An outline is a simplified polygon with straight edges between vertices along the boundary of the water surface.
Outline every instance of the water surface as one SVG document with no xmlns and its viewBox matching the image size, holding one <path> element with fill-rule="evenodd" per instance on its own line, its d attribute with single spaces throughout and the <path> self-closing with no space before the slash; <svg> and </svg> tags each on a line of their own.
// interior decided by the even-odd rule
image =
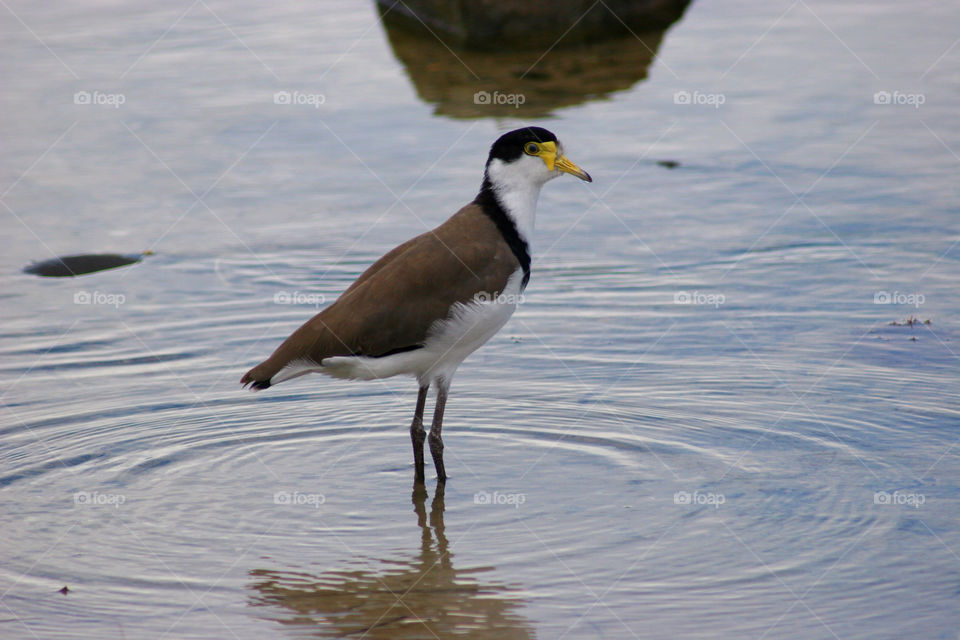
<svg viewBox="0 0 960 640">
<path fill-rule="evenodd" d="M 556 108 L 539 92 L 526 111 L 481 117 L 467 81 L 448 93 L 454 61 L 437 59 L 439 81 L 367 3 L 196 3 L 188 7 L 11 3 L 1 23 L 4 67 L 0 180 L 5 249 L 0 272 L 0 431 L 0 635 L 5 638 L 905 638 L 955 638 L 960 619 L 958 280 L 958 11 L 954 6 L 852 1 L 781 3 L 695 3 L 668 33 L 644 36 L 657 58 L 631 44 L 607 76 L 588 74 L 583 93 L 556 84 Z M 555 131 L 595 183 L 557 179 L 542 193 L 531 283 L 515 318 L 457 372 L 444 430 L 450 480 L 444 494 L 413 492 L 408 426 L 416 396 L 413 381 L 399 379 L 363 384 L 307 377 L 254 396 L 239 389 L 238 377 L 391 246 L 438 223 L 474 195 L 489 142 L 527 117 Z M 80 253 L 140 253 L 157 254 L 136 265 L 74 278 L 44 280 L 20 271 L 32 261 Z M 277 92 L 306 96 L 304 104 L 276 104 Z"/>
</svg>

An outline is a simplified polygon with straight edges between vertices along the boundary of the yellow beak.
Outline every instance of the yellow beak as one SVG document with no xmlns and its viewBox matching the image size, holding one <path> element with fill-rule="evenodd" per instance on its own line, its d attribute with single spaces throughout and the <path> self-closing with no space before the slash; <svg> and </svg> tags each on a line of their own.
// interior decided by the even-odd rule
<svg viewBox="0 0 960 640">
<path fill-rule="evenodd" d="M 580 168 L 574 163 L 564 156 L 555 157 L 555 167 L 561 171 L 561 172 L 568 173 L 588 182 L 592 182 L 591 176 Z"/>
<path fill-rule="evenodd" d="M 540 151 L 538 155 L 542 158 L 550 171 L 558 170 L 565 173 L 568 173 L 588 182 L 593 182 L 589 174 L 581 169 L 574 163 L 564 156 L 557 153 L 557 148 L 555 142 L 545 142 L 540 144 Z"/>
</svg>

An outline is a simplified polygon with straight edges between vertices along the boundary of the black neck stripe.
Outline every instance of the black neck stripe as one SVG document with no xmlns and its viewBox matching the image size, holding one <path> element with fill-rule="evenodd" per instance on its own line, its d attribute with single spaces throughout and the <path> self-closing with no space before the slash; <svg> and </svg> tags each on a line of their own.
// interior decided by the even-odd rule
<svg viewBox="0 0 960 640">
<path fill-rule="evenodd" d="M 528 243 L 521 237 L 514 221 L 506 212 L 500 202 L 487 176 L 485 176 L 481 189 L 474 201 L 493 221 L 523 269 L 523 278 L 521 286 L 521 290 L 525 289 L 529 281 L 531 261 Z"/>
</svg>

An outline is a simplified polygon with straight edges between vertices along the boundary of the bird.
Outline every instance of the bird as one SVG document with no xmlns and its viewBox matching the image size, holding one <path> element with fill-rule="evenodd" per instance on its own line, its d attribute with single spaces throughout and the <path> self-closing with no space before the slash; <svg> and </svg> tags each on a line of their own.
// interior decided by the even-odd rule
<svg viewBox="0 0 960 640">
<path fill-rule="evenodd" d="M 241 385 L 258 391 L 313 372 L 344 379 L 372 380 L 401 375 L 416 377 L 419 388 L 410 434 L 414 452 L 415 484 L 424 482 L 424 442 L 428 438 L 438 484 L 448 480 L 443 460 L 442 423 L 452 377 L 462 361 L 496 334 L 513 314 L 530 277 L 532 239 L 537 201 L 543 184 L 565 173 L 592 183 L 592 177 L 567 158 L 556 135 L 542 127 L 528 126 L 503 134 L 491 145 L 478 195 L 442 224 L 401 244 L 372 264 L 331 304 L 295 330 L 268 358 L 242 375 Z M 429 439 L 422 422 L 430 387 L 437 391 Z"/>
</svg>

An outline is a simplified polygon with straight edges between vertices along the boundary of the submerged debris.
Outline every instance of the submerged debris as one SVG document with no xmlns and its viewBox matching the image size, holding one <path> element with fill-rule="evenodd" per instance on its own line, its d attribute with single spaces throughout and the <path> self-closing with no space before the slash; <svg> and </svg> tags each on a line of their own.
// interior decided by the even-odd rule
<svg viewBox="0 0 960 640">
<path fill-rule="evenodd" d="M 904 326 L 913 327 L 916 325 L 931 325 L 932 323 L 930 319 L 921 320 L 921 319 L 912 315 L 904 320 L 900 321 L 895 320 L 889 323 L 890 326 Z"/>
<path fill-rule="evenodd" d="M 40 262 L 36 262 L 22 269 L 26 273 L 46 277 L 71 277 L 121 267 L 139 262 L 144 256 L 153 255 L 153 251 L 146 251 L 140 254 L 84 254 L 60 257 Z"/>
</svg>

